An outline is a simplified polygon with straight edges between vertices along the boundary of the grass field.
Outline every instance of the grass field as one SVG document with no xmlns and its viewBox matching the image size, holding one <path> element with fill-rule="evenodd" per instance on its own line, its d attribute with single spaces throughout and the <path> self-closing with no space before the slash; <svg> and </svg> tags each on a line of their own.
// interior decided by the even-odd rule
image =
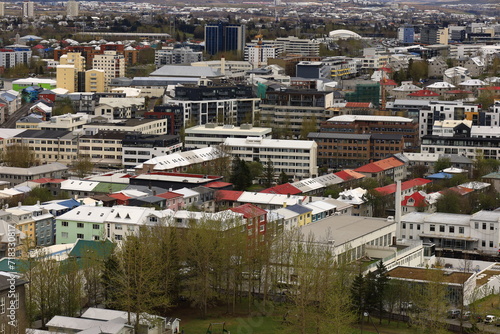
<svg viewBox="0 0 500 334">
<path fill-rule="evenodd" d="M 181 330 L 184 330 L 184 334 L 206 334 L 211 323 L 213 324 L 211 330 L 212 334 L 222 334 L 223 322 L 226 329 L 232 334 L 267 334 L 294 333 L 293 329 L 286 326 L 281 323 L 286 310 L 282 305 L 269 305 L 264 310 L 260 304 L 255 304 L 252 312 L 248 315 L 248 306 L 244 303 L 239 305 L 233 314 L 228 313 L 226 307 L 212 307 L 207 317 L 203 319 L 197 310 L 187 307 L 181 307 L 171 312 L 181 319 Z M 378 319 L 374 318 L 369 321 L 366 317 L 363 326 L 360 324 L 353 326 L 352 334 L 376 334 L 378 329 L 379 334 L 417 334 L 418 332 L 413 328 L 409 328 L 406 323 L 394 322 L 389 323 L 384 319 L 380 325 Z M 312 327 L 310 332 L 313 333 Z"/>
</svg>

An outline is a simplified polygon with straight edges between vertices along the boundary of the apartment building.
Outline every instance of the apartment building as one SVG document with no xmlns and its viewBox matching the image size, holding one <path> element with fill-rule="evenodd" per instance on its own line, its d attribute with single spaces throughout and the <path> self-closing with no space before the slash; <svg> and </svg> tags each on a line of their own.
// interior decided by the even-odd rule
<svg viewBox="0 0 500 334">
<path fill-rule="evenodd" d="M 124 168 L 132 169 L 136 166 L 151 159 L 158 156 L 162 156 L 172 154 L 181 150 L 182 144 L 180 141 L 179 136 L 175 135 L 145 135 L 140 133 L 135 132 L 131 133 L 126 133 L 122 140 L 123 151 L 122 160 L 122 164 Z"/>
<path fill-rule="evenodd" d="M 203 60 L 203 52 L 197 52 L 188 47 L 176 48 L 171 48 L 163 47 L 159 50 L 155 50 L 155 64 L 157 69 L 165 65 L 180 64 L 190 64 L 195 62 L 199 62 Z"/>
<path fill-rule="evenodd" d="M 85 87 L 84 91 L 86 92 L 101 93 L 106 91 L 105 71 L 97 69 L 92 69 L 85 72 Z"/>
<path fill-rule="evenodd" d="M 243 124 L 238 127 L 233 125 L 217 125 L 213 123 L 208 123 L 204 125 L 200 125 L 188 128 L 185 131 L 184 146 L 185 149 L 194 149 L 219 145 L 224 143 L 226 138 L 245 138 L 250 137 L 271 138 L 272 128 L 254 127 L 250 124 Z"/>
<path fill-rule="evenodd" d="M 367 134 L 380 134 L 401 135 L 404 139 L 404 150 L 415 150 L 419 147 L 418 128 L 418 123 L 410 118 L 395 116 L 382 116 L 360 115 L 342 115 L 340 116 L 335 116 L 329 119 L 321 125 L 321 132 L 344 133 Z"/>
<path fill-rule="evenodd" d="M 94 110 L 93 114 L 97 116 L 102 116 L 111 119 L 117 119 L 134 118 L 138 112 L 145 109 L 145 98 L 130 98 L 132 97 L 125 98 L 101 97 L 99 101 Z"/>
<path fill-rule="evenodd" d="M 293 135 L 299 138 L 304 119 L 309 119 L 316 118 L 317 126 L 328 119 L 333 115 L 333 111 L 327 108 L 333 107 L 335 94 L 332 92 L 324 92 L 313 90 L 296 90 L 288 89 L 281 91 L 268 91 L 265 96 L 260 105 L 261 113 L 260 120 L 261 124 L 266 124 L 273 125 L 273 128 L 288 129 Z"/>
<path fill-rule="evenodd" d="M 244 60 L 252 64 L 254 68 L 259 68 L 268 64 L 268 59 L 272 58 L 276 58 L 280 56 L 283 51 L 282 46 L 273 44 L 268 44 L 261 42 L 252 42 L 250 43 L 246 43 L 244 50 Z"/>
<path fill-rule="evenodd" d="M 91 131 L 95 133 L 98 131 L 107 130 L 121 132 L 137 132 L 141 133 L 145 135 L 162 135 L 167 133 L 167 119 L 139 119 L 135 118 L 133 119 L 119 119 L 112 121 L 94 121 L 90 123 L 83 125 L 83 129 L 87 131 Z"/>
<path fill-rule="evenodd" d="M 78 154 L 77 143 L 78 136 L 70 131 L 60 130 L 32 130 L 30 129 L 16 135 L 13 142 L 21 144 L 28 144 L 34 151 L 36 159 L 45 163 L 59 162 L 66 165 L 72 165 Z"/>
<path fill-rule="evenodd" d="M 239 138 L 227 138 L 224 143 L 227 148 L 229 154 L 234 157 L 238 157 L 243 160 L 250 162 L 258 160 L 264 162 L 271 158 L 276 174 L 283 172 L 295 178 L 306 178 L 313 177 L 318 175 L 317 157 L 317 144 L 313 141 L 268 139 L 256 137 L 249 137 L 245 139 Z"/>
<path fill-rule="evenodd" d="M 120 54 L 115 51 L 104 51 L 104 54 L 95 55 L 92 61 L 92 68 L 96 70 L 100 70 L 104 71 L 105 85 L 106 90 L 109 84 L 113 78 L 125 77 L 125 59 L 124 55 Z"/>
<path fill-rule="evenodd" d="M 433 126 L 435 121 L 455 120 L 456 119 L 460 120 L 465 118 L 467 113 L 478 113 L 478 105 L 466 104 L 462 102 L 454 101 L 428 101 L 429 108 L 424 108 L 419 111 L 419 134 L 420 138 L 426 135 L 431 135 Z"/>
<path fill-rule="evenodd" d="M 380 160 L 404 151 L 404 139 L 402 135 L 384 134 L 360 134 L 340 133 L 320 132 L 322 133 L 310 132 L 307 138 L 313 140 L 318 143 L 318 162 L 319 166 L 330 169 L 356 168 L 365 164 L 372 160 Z"/>
</svg>

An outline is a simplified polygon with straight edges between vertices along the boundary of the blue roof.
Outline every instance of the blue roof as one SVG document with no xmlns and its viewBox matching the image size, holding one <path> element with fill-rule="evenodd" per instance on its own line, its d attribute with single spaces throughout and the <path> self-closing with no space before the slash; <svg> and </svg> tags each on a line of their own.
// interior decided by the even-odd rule
<svg viewBox="0 0 500 334">
<path fill-rule="evenodd" d="M 299 204 L 294 204 L 296 205 L 288 206 L 285 208 L 287 209 L 300 214 L 304 214 L 309 212 L 313 212 L 311 211 L 313 210 Z"/>
<path fill-rule="evenodd" d="M 56 203 L 62 206 L 64 206 L 71 209 L 77 207 L 81 205 L 82 204 L 78 201 L 74 199 L 66 199 L 68 200 L 52 201 L 50 202 L 52 203 Z M 47 203 L 42 203 L 45 204 Z"/>
<path fill-rule="evenodd" d="M 425 178 L 430 179 L 451 179 L 453 175 L 452 175 L 448 173 L 440 172 L 441 173 L 436 173 L 428 176 Z"/>
</svg>

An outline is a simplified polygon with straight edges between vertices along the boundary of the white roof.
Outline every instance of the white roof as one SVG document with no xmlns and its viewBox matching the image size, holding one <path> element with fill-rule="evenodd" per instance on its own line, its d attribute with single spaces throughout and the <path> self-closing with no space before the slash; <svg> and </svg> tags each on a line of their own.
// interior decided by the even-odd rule
<svg viewBox="0 0 500 334">
<path fill-rule="evenodd" d="M 455 88 L 455 86 L 449 83 L 445 82 L 437 82 L 428 86 L 427 87 L 427 88 L 442 89 L 448 89 Z"/>
<path fill-rule="evenodd" d="M 105 219 L 106 222 L 118 223 L 129 224 L 139 224 L 144 222 L 146 217 L 153 213 L 155 210 L 150 208 L 129 206 L 113 206 L 111 210 L 108 215 Z"/>
<path fill-rule="evenodd" d="M 177 189 L 173 192 L 180 194 L 181 194 L 186 198 L 197 196 L 198 196 L 201 194 L 197 192 L 187 188 L 180 188 L 182 189 Z"/>
<path fill-rule="evenodd" d="M 301 214 L 300 213 L 290 210 L 286 208 L 281 208 L 271 211 L 280 215 L 286 220 L 296 217 L 297 217 Z"/>
<path fill-rule="evenodd" d="M 283 148 L 306 149 L 311 149 L 317 145 L 315 141 L 295 140 L 289 140 L 271 139 L 256 137 L 249 137 L 245 138 L 226 138 L 224 144 L 229 146 L 246 147 L 254 147 L 277 148 Z"/>
<path fill-rule="evenodd" d="M 471 79 L 463 82 L 459 83 L 460 86 L 484 86 L 487 84 L 484 81 L 476 79 Z"/>
<path fill-rule="evenodd" d="M 136 168 L 142 168 L 144 164 L 150 164 L 155 165 L 153 170 L 168 170 L 193 164 L 202 162 L 209 161 L 216 159 L 220 157 L 220 151 L 215 147 L 209 147 L 183 152 L 178 152 L 171 154 L 163 156 L 159 156 L 149 160 L 135 167 Z"/>
<path fill-rule="evenodd" d="M 400 122 L 411 123 L 413 120 L 409 118 L 397 116 L 381 116 L 361 115 L 342 115 L 338 116 L 335 116 L 327 120 L 330 122 L 344 122 L 367 121 L 373 121 L 394 122 Z"/>
<path fill-rule="evenodd" d="M 365 203 L 364 197 L 367 192 L 367 190 L 359 187 L 358 188 L 346 190 L 340 193 L 339 194 L 339 198 L 338 196 L 337 200 L 347 203 L 355 205 L 357 205 Z"/>
<path fill-rule="evenodd" d="M 337 207 L 336 206 L 330 203 L 328 203 L 324 201 L 316 201 L 306 204 L 304 204 L 304 206 L 313 210 L 313 214 L 319 213 L 331 210 L 333 210 Z"/>
<path fill-rule="evenodd" d="M 92 181 L 78 180 L 73 180 L 69 179 L 71 180 L 66 180 L 62 182 L 61 183 L 61 190 L 71 190 L 87 192 L 91 191 L 97 186 L 99 182 Z"/>
<path fill-rule="evenodd" d="M 123 98 L 100 98 L 99 101 L 99 105 L 106 105 L 119 108 L 132 106 L 133 105 L 138 105 L 136 106 L 143 105 L 145 102 L 145 98 L 130 97 L 127 97 Z"/>
<path fill-rule="evenodd" d="M 310 178 L 304 180 L 298 181 L 291 184 L 293 186 L 300 190 L 301 192 L 305 193 L 318 189 L 324 188 L 325 186 L 324 184 L 320 182 L 315 179 Z"/>
<path fill-rule="evenodd" d="M 128 197 L 134 198 L 139 197 L 147 196 L 149 194 L 135 189 L 126 189 L 115 193 L 121 193 Z"/>
<path fill-rule="evenodd" d="M 99 223 L 103 223 L 113 208 L 107 207 L 91 206 L 83 205 L 70 210 L 56 218 L 59 220 L 82 221 Z"/>
<path fill-rule="evenodd" d="M 483 182 L 476 181 L 472 181 L 472 182 L 465 183 L 460 185 L 459 186 L 471 189 L 478 190 L 486 188 L 490 186 L 492 184 Z"/>
<path fill-rule="evenodd" d="M 89 329 L 96 327 L 101 329 L 101 333 L 118 333 L 123 327 L 125 325 L 126 319 L 117 320 L 116 318 L 111 321 L 106 321 L 91 319 L 76 318 L 61 316 L 54 316 L 45 326 L 51 327 L 55 327 L 81 331 Z"/>
<path fill-rule="evenodd" d="M 292 196 L 277 194 L 260 193 L 252 192 L 243 192 L 238 199 L 238 202 L 258 204 L 275 205 L 282 206 L 285 202 L 289 206 L 299 204 L 299 201 L 304 201 L 309 198 L 306 196 Z"/>
<path fill-rule="evenodd" d="M 466 173 L 467 171 L 467 170 L 459 168 L 453 167 L 449 167 L 451 168 L 447 168 L 443 170 L 443 172 L 453 174 L 462 173 Z"/>
<path fill-rule="evenodd" d="M 453 128 L 462 123 L 470 127 L 472 126 L 472 121 L 470 120 L 446 120 L 442 121 L 436 121 L 434 122 L 434 126 L 440 126 L 444 128 Z"/>
<path fill-rule="evenodd" d="M 129 175 L 130 174 L 124 173 L 113 173 L 111 174 L 107 174 L 91 176 L 86 178 L 86 180 L 100 182 L 108 182 L 112 183 L 129 184 L 130 182 L 130 178 L 128 177 L 123 177 Z"/>
</svg>

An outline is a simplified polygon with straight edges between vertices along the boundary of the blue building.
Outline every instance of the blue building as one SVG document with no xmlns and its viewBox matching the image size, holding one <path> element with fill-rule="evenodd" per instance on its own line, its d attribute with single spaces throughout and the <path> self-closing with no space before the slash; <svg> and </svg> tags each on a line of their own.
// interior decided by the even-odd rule
<svg viewBox="0 0 500 334">
<path fill-rule="evenodd" d="M 222 22 L 215 24 L 207 24 L 205 27 L 205 50 L 209 55 L 214 55 L 220 52 L 233 51 L 243 54 L 245 42 L 245 26 L 243 25 L 230 24 Z"/>
<path fill-rule="evenodd" d="M 415 31 L 413 27 L 409 26 L 403 26 L 405 27 L 400 27 L 398 30 L 398 40 L 404 44 L 412 44 L 414 43 L 414 39 Z"/>
</svg>

